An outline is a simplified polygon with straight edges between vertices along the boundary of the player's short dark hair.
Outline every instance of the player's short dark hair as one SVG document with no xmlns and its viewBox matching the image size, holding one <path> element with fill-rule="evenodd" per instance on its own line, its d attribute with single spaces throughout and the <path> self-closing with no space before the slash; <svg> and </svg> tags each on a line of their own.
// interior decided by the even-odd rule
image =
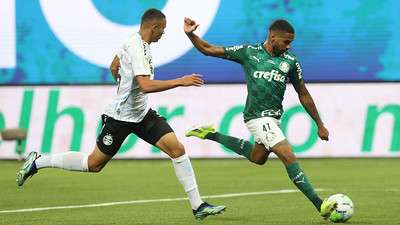
<svg viewBox="0 0 400 225">
<path fill-rule="evenodd" d="M 293 34 L 295 33 L 295 31 L 292 25 L 287 21 L 283 19 L 279 19 L 272 22 L 269 28 L 269 31 L 274 31 L 283 32 L 281 31 Z"/>
<path fill-rule="evenodd" d="M 156 20 L 161 20 L 166 18 L 164 14 L 159 10 L 154 8 L 149 8 L 151 9 L 146 10 L 142 16 L 141 19 L 141 24 L 148 22 L 150 22 Z"/>
</svg>

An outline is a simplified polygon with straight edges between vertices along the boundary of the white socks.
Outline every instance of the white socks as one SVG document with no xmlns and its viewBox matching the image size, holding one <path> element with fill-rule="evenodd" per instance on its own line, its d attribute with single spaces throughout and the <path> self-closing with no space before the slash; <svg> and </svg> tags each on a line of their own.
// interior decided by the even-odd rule
<svg viewBox="0 0 400 225">
<path fill-rule="evenodd" d="M 35 162 L 37 169 L 48 168 L 61 168 L 61 169 L 77 171 L 88 172 L 88 155 L 80 152 L 72 152 L 68 152 L 39 157 Z M 192 209 L 197 209 L 203 202 L 200 196 L 195 176 L 190 160 L 186 154 L 172 160 L 176 175 L 183 187 L 188 196 Z"/>
<path fill-rule="evenodd" d="M 192 209 L 197 209 L 203 202 L 201 199 L 196 181 L 195 175 L 191 164 L 190 160 L 186 154 L 185 154 L 181 156 L 172 160 L 176 175 L 183 187 L 188 196 Z"/>
<path fill-rule="evenodd" d="M 77 171 L 88 172 L 88 155 L 80 152 L 70 152 L 72 151 L 68 152 L 39 157 L 35 162 L 37 169 L 46 168 L 61 168 L 61 169 Z"/>
</svg>

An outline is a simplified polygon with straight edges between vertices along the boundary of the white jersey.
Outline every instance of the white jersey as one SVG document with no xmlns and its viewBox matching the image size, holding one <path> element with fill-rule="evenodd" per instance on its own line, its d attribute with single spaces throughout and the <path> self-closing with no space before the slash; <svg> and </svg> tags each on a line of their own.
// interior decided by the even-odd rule
<svg viewBox="0 0 400 225">
<path fill-rule="evenodd" d="M 106 107 L 105 114 L 118 120 L 137 123 L 143 120 L 144 117 L 150 108 L 147 102 L 147 94 L 143 93 L 134 77 L 138 75 L 149 75 L 152 80 L 154 76 L 154 72 L 149 44 L 142 40 L 140 34 L 135 33 L 117 50 L 117 55 L 120 60 L 119 74 L 121 78 L 118 92 L 112 103 Z"/>
</svg>

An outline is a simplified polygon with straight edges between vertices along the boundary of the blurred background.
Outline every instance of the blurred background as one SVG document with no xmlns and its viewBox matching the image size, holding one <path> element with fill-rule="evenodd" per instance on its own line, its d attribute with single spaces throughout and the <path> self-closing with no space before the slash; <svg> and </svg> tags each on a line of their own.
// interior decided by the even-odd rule
<svg viewBox="0 0 400 225">
<path fill-rule="evenodd" d="M 184 132 L 193 125 L 201 123 L 214 123 L 220 132 L 252 140 L 242 120 L 242 116 L 246 95 L 243 72 L 239 64 L 205 56 L 195 50 L 183 32 L 183 17 L 190 17 L 200 24 L 197 33 L 211 43 L 222 46 L 261 43 L 266 39 L 268 26 L 274 19 L 283 18 L 292 23 L 296 31 L 296 37 L 291 50 L 297 56 L 303 67 L 304 78 L 331 135 L 329 143 L 318 140 L 315 125 L 301 106 L 292 87 L 288 85 L 284 106 L 285 112 L 281 126 L 299 157 L 400 157 L 400 37 L 399 2 L 394 0 L 303 1 L 297 0 L 214 0 L 192 1 L 168 0 L 122 0 L 118 1 L 96 0 L 40 0 L 36 1 L 0 0 L 0 131 L 9 128 L 24 128 L 28 135 L 19 145 L 14 141 L 0 141 L 0 159 L 17 159 L 19 150 L 23 155 L 33 150 L 46 154 L 67 151 L 91 152 L 99 129 L 100 115 L 107 104 L 112 100 L 117 88 L 108 69 L 118 47 L 125 39 L 138 30 L 141 15 L 147 9 L 153 7 L 163 10 L 167 17 L 167 27 L 165 35 L 159 42 L 152 45 L 156 79 L 172 79 L 185 74 L 198 73 L 203 75 L 207 85 L 200 88 L 180 88 L 150 95 L 150 101 L 153 108 L 166 117 L 191 156 L 203 158 L 231 158 L 236 156 L 218 144 L 183 137 Z M 166 158 L 159 150 L 131 135 L 127 138 L 116 158 Z"/>
</svg>

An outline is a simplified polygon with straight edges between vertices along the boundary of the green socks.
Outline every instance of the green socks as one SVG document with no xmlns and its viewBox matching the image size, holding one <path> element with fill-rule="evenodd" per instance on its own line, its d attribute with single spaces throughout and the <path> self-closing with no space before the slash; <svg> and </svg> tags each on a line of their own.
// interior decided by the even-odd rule
<svg viewBox="0 0 400 225">
<path fill-rule="evenodd" d="M 319 212 L 322 202 L 322 201 L 315 192 L 314 189 L 311 184 L 308 180 L 305 174 L 300 167 L 298 163 L 299 162 L 294 162 L 286 167 L 289 177 L 296 186 L 314 205 L 317 209 Z"/>
<path fill-rule="evenodd" d="M 313 204 L 319 212 L 322 202 L 322 201 L 316 193 L 314 189 L 305 174 L 299 166 L 298 162 L 294 162 L 286 167 L 289 177 L 296 186 Z M 253 145 L 249 142 L 244 140 L 222 134 L 218 132 L 210 133 L 205 136 L 205 138 L 210 140 L 215 141 L 223 145 L 227 148 L 235 152 L 240 155 L 244 156 L 251 161 L 251 153 L 253 149 Z"/>
<path fill-rule="evenodd" d="M 227 148 L 232 150 L 238 154 L 244 156 L 251 161 L 251 153 L 253 149 L 253 145 L 249 142 L 242 139 L 240 139 L 222 134 L 218 132 L 214 132 L 216 133 L 211 133 L 207 134 L 205 138 L 211 140 L 215 141 L 223 145 Z"/>
<path fill-rule="evenodd" d="M 294 162 L 286 167 L 289 177 L 296 186 L 313 204 L 319 212 L 322 202 L 322 201 L 316 193 L 314 189 L 305 174 L 299 166 L 298 162 Z M 205 138 L 219 143 L 223 145 L 227 148 L 235 152 L 240 155 L 244 156 L 251 161 L 251 153 L 253 149 L 253 145 L 250 142 L 230 136 L 224 135 L 218 132 L 214 132 L 216 133 L 211 133 L 207 134 Z"/>
</svg>

